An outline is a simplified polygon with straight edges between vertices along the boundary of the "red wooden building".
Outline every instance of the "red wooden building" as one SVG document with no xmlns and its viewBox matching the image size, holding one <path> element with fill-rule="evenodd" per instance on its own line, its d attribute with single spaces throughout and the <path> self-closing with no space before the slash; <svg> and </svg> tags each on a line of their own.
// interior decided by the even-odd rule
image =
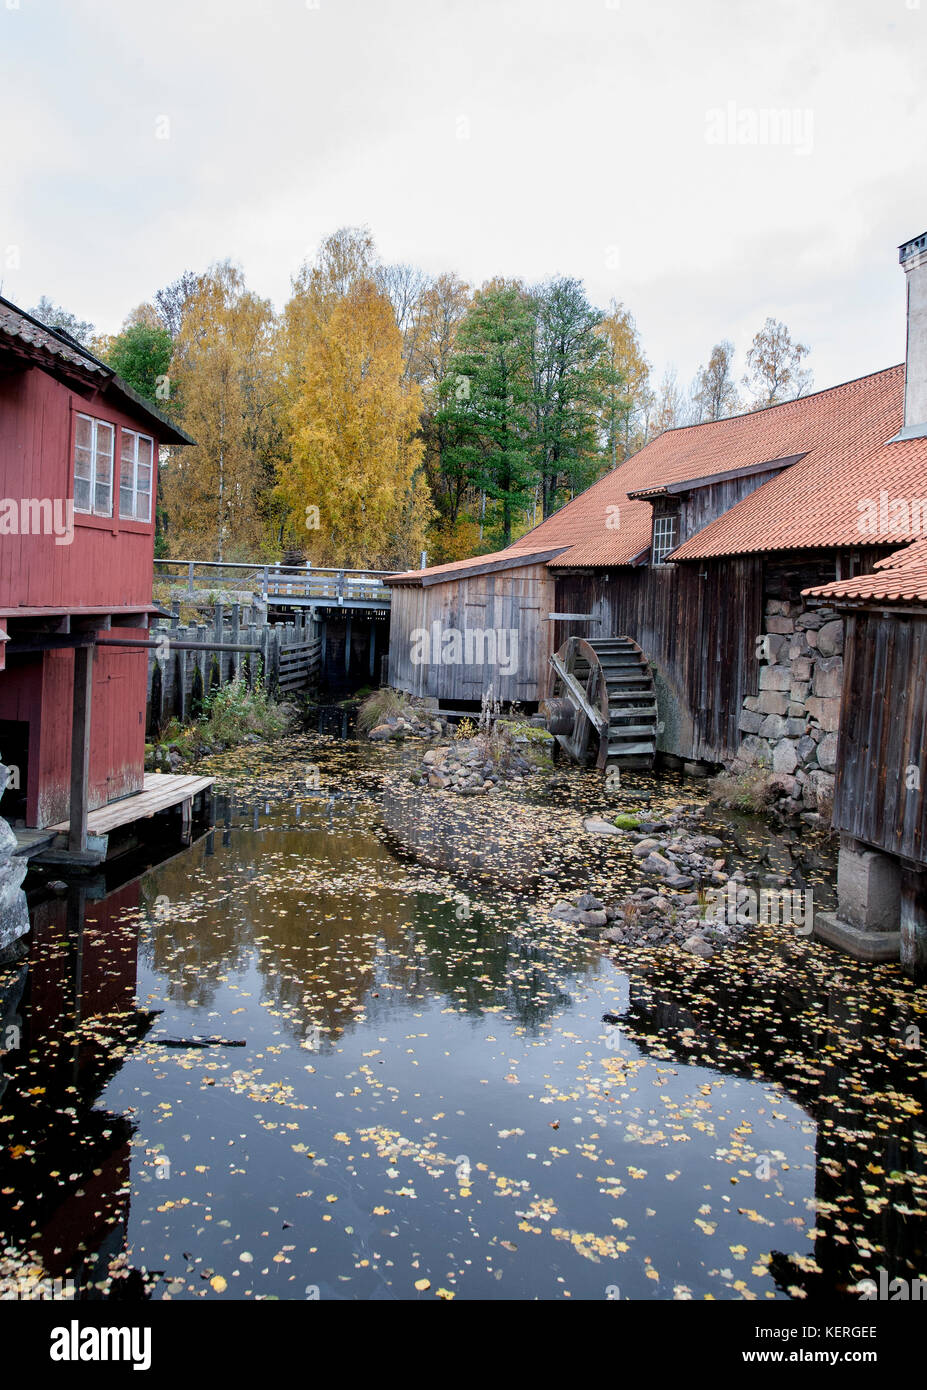
<svg viewBox="0 0 927 1390">
<path fill-rule="evenodd" d="M 41 829 L 69 822 L 69 850 L 86 850 L 88 813 L 143 790 L 147 649 L 142 646 L 99 645 L 117 638 L 147 642 L 152 603 L 154 520 L 159 447 L 192 443 L 191 438 L 68 335 L 48 328 L 0 297 L 0 757 L 13 772 L 0 811 L 11 824 Z"/>
</svg>

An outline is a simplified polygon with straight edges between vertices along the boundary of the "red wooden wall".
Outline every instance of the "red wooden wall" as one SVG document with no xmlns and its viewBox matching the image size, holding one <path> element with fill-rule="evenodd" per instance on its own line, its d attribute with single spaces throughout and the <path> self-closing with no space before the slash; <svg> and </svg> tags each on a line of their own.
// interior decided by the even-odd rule
<svg viewBox="0 0 927 1390">
<path fill-rule="evenodd" d="M 154 524 L 118 519 L 119 435 L 114 448 L 113 518 L 75 514 L 72 544 L 57 544 L 54 535 L 0 535 L 0 609 L 43 608 L 69 611 L 114 609 L 151 604 Z M 35 367 L 0 379 L 0 499 L 72 499 L 75 415 L 83 413 L 151 435 L 151 428 L 97 396 L 85 397 Z M 0 678 L 0 718 L 30 723 L 26 824 L 42 827 L 68 819 L 73 675 L 73 652 L 58 650 L 27 657 L 10 656 Z M 141 788 L 143 779 L 147 651 L 102 647 L 95 652 L 91 733 L 90 810 Z M 158 442 L 155 438 L 152 477 L 152 507 L 156 495 Z M 118 628 L 118 636 L 147 638 L 146 630 Z"/>
<path fill-rule="evenodd" d="M 75 514 L 74 540 L 71 545 L 57 545 L 53 536 L 0 536 L 0 608 L 27 606 L 74 608 L 93 606 L 147 604 L 151 602 L 154 523 L 118 520 L 119 449 L 117 436 L 114 466 L 114 513 L 112 519 Z M 151 429 L 99 398 L 85 398 L 36 368 L 0 379 L 0 498 L 73 498 L 74 416 L 83 413 L 149 434 Z M 157 440 L 154 444 L 152 498 L 156 495 Z"/>
</svg>

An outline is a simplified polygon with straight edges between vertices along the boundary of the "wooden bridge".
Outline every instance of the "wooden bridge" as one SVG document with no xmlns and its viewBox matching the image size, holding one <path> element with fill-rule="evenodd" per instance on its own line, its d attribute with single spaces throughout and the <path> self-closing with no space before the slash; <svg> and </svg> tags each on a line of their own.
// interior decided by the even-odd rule
<svg viewBox="0 0 927 1390">
<path fill-rule="evenodd" d="M 391 590 L 383 580 L 394 572 L 369 569 L 331 569 L 314 567 L 309 563 L 297 566 L 209 561 L 191 559 L 163 560 L 154 560 L 155 585 L 169 583 L 172 597 L 203 604 L 214 603 L 219 595 L 234 595 L 237 602 L 257 604 L 265 607 L 365 610 L 381 611 L 390 609 Z"/>
</svg>

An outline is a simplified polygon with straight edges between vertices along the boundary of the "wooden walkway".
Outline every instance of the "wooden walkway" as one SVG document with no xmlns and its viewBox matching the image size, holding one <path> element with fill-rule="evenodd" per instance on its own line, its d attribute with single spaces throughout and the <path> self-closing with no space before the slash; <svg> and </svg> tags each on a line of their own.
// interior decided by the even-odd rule
<svg viewBox="0 0 927 1390">
<path fill-rule="evenodd" d="M 238 592 L 240 602 L 258 601 L 265 607 L 326 609 L 333 608 L 382 611 L 390 609 L 391 589 L 384 582 L 394 571 L 318 568 L 308 564 L 296 566 L 209 561 L 155 559 L 154 580 L 171 584 L 171 597 L 181 597 L 191 601 L 207 599 L 217 591 Z"/>
<path fill-rule="evenodd" d="M 192 799 L 195 795 L 211 786 L 215 780 L 213 777 L 146 773 L 142 790 L 88 813 L 87 822 L 88 834 L 96 836 L 106 835 L 117 828 L 150 817 L 159 812 Z M 66 833 L 69 829 L 69 821 L 64 821 L 48 828 L 48 833 Z"/>
</svg>

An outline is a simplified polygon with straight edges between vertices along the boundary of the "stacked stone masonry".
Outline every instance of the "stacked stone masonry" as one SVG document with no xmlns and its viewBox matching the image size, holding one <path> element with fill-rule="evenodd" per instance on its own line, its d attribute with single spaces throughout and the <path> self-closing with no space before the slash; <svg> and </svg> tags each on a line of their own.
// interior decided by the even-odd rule
<svg viewBox="0 0 927 1390">
<path fill-rule="evenodd" d="M 833 795 L 843 668 L 844 622 L 830 607 L 807 608 L 799 601 L 767 599 L 765 606 L 765 631 L 758 639 L 758 651 L 761 661 L 757 695 L 746 696 L 738 725 L 743 737 L 730 770 L 737 772 L 765 766 L 778 776 L 784 795 L 806 809 L 815 810 L 829 803 Z"/>
</svg>

